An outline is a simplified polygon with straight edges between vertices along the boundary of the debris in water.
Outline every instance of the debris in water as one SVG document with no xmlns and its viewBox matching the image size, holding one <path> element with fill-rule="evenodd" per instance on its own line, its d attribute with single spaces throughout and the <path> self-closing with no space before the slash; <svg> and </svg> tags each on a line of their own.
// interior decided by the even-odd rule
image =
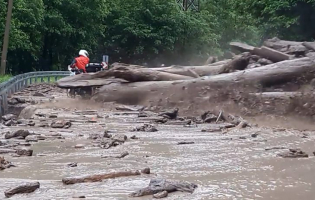
<svg viewBox="0 0 315 200">
<path fill-rule="evenodd" d="M 167 191 L 164 191 L 157 193 L 153 195 L 153 199 L 154 198 L 158 199 L 165 198 L 168 196 L 168 192 Z"/>
<path fill-rule="evenodd" d="M 140 138 L 135 135 L 134 135 L 129 138 L 131 139 L 138 139 Z"/>
<path fill-rule="evenodd" d="M 70 167 L 77 167 L 77 163 L 71 163 L 66 166 Z"/>
<path fill-rule="evenodd" d="M 79 183 L 90 182 L 98 182 L 103 180 L 104 179 L 108 179 L 121 177 L 132 176 L 140 175 L 140 172 L 138 171 L 126 171 L 122 172 L 113 172 L 105 174 L 94 175 L 90 175 L 82 177 L 67 178 L 63 178 L 62 181 L 63 183 L 67 185 Z"/>
<path fill-rule="evenodd" d="M 172 192 L 178 191 L 185 192 L 193 193 L 197 186 L 196 184 L 182 181 L 177 181 L 162 179 L 151 179 L 148 187 L 146 187 L 130 194 L 130 196 L 135 197 L 139 197 L 149 195 L 153 195 L 163 191 Z"/>
<path fill-rule="evenodd" d="M 181 142 L 178 142 L 177 145 L 183 145 L 190 144 L 194 144 L 196 142 L 188 141 L 187 142 L 185 141 Z"/>
<path fill-rule="evenodd" d="M 12 114 L 9 114 L 2 116 L 2 118 L 4 121 L 8 121 L 14 119 L 18 118 L 17 117 L 16 115 Z"/>
<path fill-rule="evenodd" d="M 144 124 L 144 125 L 137 127 L 131 130 L 131 131 L 136 132 L 134 131 L 145 132 L 154 132 L 158 131 L 156 127 L 154 125 L 148 124 Z"/>
<path fill-rule="evenodd" d="M 85 147 L 84 144 L 79 144 L 75 145 L 75 148 L 79 149 L 80 148 L 84 148 Z"/>
<path fill-rule="evenodd" d="M 15 167 L 15 165 L 14 165 L 10 162 L 6 160 L 5 159 L 4 157 L 0 157 L 0 171 L 11 167 Z"/>
<path fill-rule="evenodd" d="M 71 127 L 71 125 L 72 125 L 70 121 L 60 120 L 52 122 L 51 127 L 54 128 L 66 128 L 66 129 Z"/>
<path fill-rule="evenodd" d="M 8 139 L 20 137 L 24 139 L 29 135 L 30 135 L 30 132 L 27 130 L 20 130 L 13 132 L 14 133 L 9 132 L 5 134 L 5 139 Z"/>
<path fill-rule="evenodd" d="M 124 143 L 127 139 L 127 136 L 122 134 L 118 134 L 116 135 L 111 138 L 103 138 L 100 145 L 102 147 L 100 148 L 109 149 L 111 147 L 120 145 Z"/>
<path fill-rule="evenodd" d="M 145 168 L 141 170 L 141 173 L 146 174 L 150 174 L 150 168 Z"/>
<path fill-rule="evenodd" d="M 308 156 L 308 154 L 304 152 L 299 149 L 289 149 L 289 152 L 281 153 L 276 156 L 279 156 L 285 158 L 307 158 Z"/>
<path fill-rule="evenodd" d="M 39 182 L 35 182 L 33 183 L 29 183 L 25 184 L 9 189 L 4 192 L 4 193 L 7 198 L 11 197 L 16 194 L 26 193 L 30 193 L 35 191 L 36 189 L 40 188 L 40 184 Z"/>
<path fill-rule="evenodd" d="M 16 154 L 20 156 L 32 156 L 33 154 L 33 150 L 31 149 L 16 149 Z"/>
<path fill-rule="evenodd" d="M 288 149 L 285 147 L 272 147 L 264 149 L 267 151 L 272 150 L 277 150 Z"/>
<path fill-rule="evenodd" d="M 120 159 L 125 157 L 130 154 L 128 152 L 124 152 L 119 155 L 117 156 L 103 156 L 100 158 L 119 158 Z"/>
</svg>

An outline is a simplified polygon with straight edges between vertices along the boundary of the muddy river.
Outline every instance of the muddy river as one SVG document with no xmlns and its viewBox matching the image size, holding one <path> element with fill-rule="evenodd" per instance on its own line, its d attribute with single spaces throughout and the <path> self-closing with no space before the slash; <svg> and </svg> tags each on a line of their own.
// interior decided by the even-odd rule
<svg viewBox="0 0 315 200">
<path fill-rule="evenodd" d="M 212 124 L 199 124 L 195 126 L 172 125 L 156 124 L 157 132 L 130 132 L 133 127 L 148 122 L 147 118 L 138 118 L 138 112 L 123 112 L 111 111 L 101 108 L 97 109 L 97 115 L 83 112 L 90 107 L 85 105 L 81 110 L 72 108 L 64 109 L 60 105 L 63 101 L 72 102 L 63 95 L 59 100 L 59 105 L 39 106 L 33 117 L 36 124 L 61 119 L 72 120 L 72 126 L 68 129 L 44 127 L 23 127 L 19 126 L 9 127 L 2 127 L 1 132 L 12 131 L 26 128 L 32 132 L 46 136 L 54 134 L 62 135 L 59 139 L 47 137 L 44 141 L 32 142 L 33 156 L 29 157 L 15 157 L 9 154 L 2 155 L 16 166 L 0 171 L 0 199 L 5 199 L 4 191 L 22 183 L 40 181 L 40 188 L 33 193 L 15 195 L 9 199 L 39 200 L 70 199 L 82 195 L 87 199 L 108 200 L 115 199 L 119 200 L 130 199 L 152 199 L 152 195 L 138 198 L 132 198 L 127 196 L 132 192 L 147 186 L 151 178 L 157 177 L 161 178 L 188 181 L 199 185 L 193 194 L 180 192 L 170 193 L 166 199 L 204 200 L 213 199 L 263 199 L 310 200 L 315 198 L 315 158 L 313 154 L 315 150 L 315 133 L 310 131 L 298 131 L 290 129 L 259 127 L 232 130 L 226 133 L 218 132 L 201 132 L 202 129 L 217 126 Z M 61 182 L 62 178 L 129 170 L 138 170 L 146 167 L 151 168 L 151 174 L 110 179 L 100 182 L 65 185 Z M 108 149 L 103 149 L 95 145 L 89 136 L 96 133 L 102 134 L 106 128 L 112 134 L 124 133 L 128 138 L 124 144 Z M 282 148 L 270 150 L 265 150 L 272 147 L 299 148 L 309 154 L 309 158 L 281 158 L 276 155 L 287 150 Z M 126 151 L 130 154 L 123 158 L 102 158 L 102 156 L 114 156 Z M 177 145 L 184 141 L 194 142 L 193 144 Z M 68 163 L 77 163 L 77 167 L 69 167 Z M 135 134 L 139 139 L 129 139 Z M 58 118 L 47 118 L 51 114 Z M 77 144 L 85 148 L 74 148 Z"/>
</svg>

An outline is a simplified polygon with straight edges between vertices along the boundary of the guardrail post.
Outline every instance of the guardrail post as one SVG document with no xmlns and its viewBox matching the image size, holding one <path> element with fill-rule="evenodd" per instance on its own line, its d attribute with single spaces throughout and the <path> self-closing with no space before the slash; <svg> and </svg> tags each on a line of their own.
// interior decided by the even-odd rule
<svg viewBox="0 0 315 200">
<path fill-rule="evenodd" d="M 32 83 L 32 78 L 28 79 L 30 80 L 30 86 Z"/>
<path fill-rule="evenodd" d="M 7 98 L 7 90 L 3 96 L 2 95 L 3 101 L 3 113 L 6 113 L 8 109 Z"/>
<path fill-rule="evenodd" d="M 55 76 L 55 81 L 57 81 L 58 80 L 58 76 Z"/>
<path fill-rule="evenodd" d="M 15 92 L 14 93 L 18 91 L 19 90 L 18 85 L 19 87 L 19 82 L 15 84 L 14 89 Z"/>
<path fill-rule="evenodd" d="M 50 76 L 48 76 L 48 82 L 50 82 Z"/>
<path fill-rule="evenodd" d="M 37 83 L 37 77 L 35 77 L 35 83 Z"/>
<path fill-rule="evenodd" d="M 4 103 L 3 99 L 3 95 L 1 95 L 0 99 L 1 97 L 0 102 L 0 115 L 3 116 L 4 114 L 4 109 L 3 111 L 4 106 L 3 101 Z"/>
<path fill-rule="evenodd" d="M 44 82 L 44 80 L 42 76 L 41 78 L 41 82 Z"/>
</svg>

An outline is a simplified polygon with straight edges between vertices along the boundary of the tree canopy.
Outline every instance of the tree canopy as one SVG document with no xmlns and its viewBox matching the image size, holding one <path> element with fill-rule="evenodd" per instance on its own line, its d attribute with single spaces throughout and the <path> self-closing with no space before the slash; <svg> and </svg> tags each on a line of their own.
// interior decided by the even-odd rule
<svg viewBox="0 0 315 200">
<path fill-rule="evenodd" d="M 19 73 L 37 70 L 65 70 L 67 66 L 80 49 L 86 49 L 90 53 L 92 61 L 101 61 L 103 54 L 109 55 L 111 63 L 118 61 L 137 64 L 147 64 L 151 66 L 178 64 L 187 65 L 204 63 L 210 55 L 222 55 L 229 48 L 228 43 L 232 41 L 240 41 L 255 45 L 260 43 L 263 39 L 276 36 L 282 39 L 305 40 L 313 40 L 315 36 L 315 0 L 227 0 L 200 0 L 200 11 L 182 11 L 175 0 L 41 0 L 14 0 L 14 4 L 11 25 L 7 68 L 7 73 Z M 1 17 L 0 30 L 0 45 L 2 45 L 7 7 L 7 0 L 0 1 L 0 13 Z"/>
</svg>

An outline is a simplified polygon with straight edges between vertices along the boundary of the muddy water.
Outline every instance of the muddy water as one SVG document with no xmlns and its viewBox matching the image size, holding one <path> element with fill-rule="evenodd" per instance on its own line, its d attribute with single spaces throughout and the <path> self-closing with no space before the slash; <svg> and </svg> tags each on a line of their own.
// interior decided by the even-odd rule
<svg viewBox="0 0 315 200">
<path fill-rule="evenodd" d="M 156 125 L 159 131 L 154 133 L 128 132 L 131 128 L 146 121 L 143 119 L 138 119 L 136 115 L 98 112 L 108 117 L 97 118 L 97 123 L 81 123 L 96 116 L 88 116 L 73 114 L 73 110 L 67 111 L 47 108 L 37 110 L 37 112 L 48 113 L 57 113 L 58 117 L 75 120 L 71 129 L 30 128 L 34 132 L 44 134 L 61 133 L 66 139 L 49 139 L 32 144 L 34 155 L 30 157 L 17 157 L 4 156 L 18 167 L 0 171 L 0 199 L 4 199 L 4 190 L 21 183 L 36 180 L 40 182 L 41 187 L 33 193 L 24 195 L 15 195 L 10 199 L 40 200 L 47 199 L 70 199 L 77 195 L 85 195 L 87 199 L 115 199 L 119 200 L 129 199 L 128 194 L 148 185 L 150 178 L 157 177 L 172 179 L 185 180 L 196 183 L 198 187 L 193 194 L 181 193 L 171 193 L 167 199 L 205 200 L 210 199 L 264 199 L 309 200 L 315 198 L 315 158 L 312 154 L 315 149 L 315 132 L 303 132 L 309 134 L 308 138 L 302 138 L 302 132 L 291 130 L 280 130 L 264 128 L 252 128 L 239 131 L 232 131 L 225 134 L 200 132 L 204 128 L 208 128 L 212 125 L 200 125 L 188 128 L 181 125 Z M 103 182 L 78 184 L 65 186 L 60 180 L 64 177 L 94 174 L 131 169 L 136 170 L 151 167 L 151 175 L 145 175 L 105 180 Z M 139 140 L 129 140 L 124 144 L 107 150 L 92 146 L 92 141 L 88 139 L 90 133 L 102 133 L 105 127 L 114 133 L 123 133 L 128 136 L 137 135 Z M 308 153 L 311 157 L 300 159 L 285 159 L 276 157 L 276 154 L 287 150 L 278 150 L 264 151 L 269 147 L 277 147 L 300 148 Z M 122 159 L 108 158 L 101 158 L 102 155 L 117 155 L 127 150 L 131 154 Z M 176 144 L 182 141 L 194 141 L 196 144 L 182 145 Z M 85 149 L 74 149 L 75 144 L 85 144 Z M 78 162 L 78 167 L 71 168 L 66 165 L 72 162 Z M 255 139 L 250 135 L 257 132 L 260 134 Z M 145 197 L 132 199 L 152 199 L 152 195 Z M 39 116 L 35 120 L 39 121 Z"/>
</svg>

